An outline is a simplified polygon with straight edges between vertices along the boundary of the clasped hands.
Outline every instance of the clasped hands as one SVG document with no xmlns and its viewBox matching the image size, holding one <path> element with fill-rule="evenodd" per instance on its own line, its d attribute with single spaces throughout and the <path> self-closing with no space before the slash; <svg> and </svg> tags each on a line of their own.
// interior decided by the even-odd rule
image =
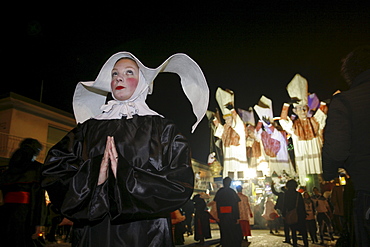
<svg viewBox="0 0 370 247">
<path fill-rule="evenodd" d="M 106 181 L 108 177 L 109 169 L 109 164 L 110 166 L 115 177 L 116 177 L 118 160 L 118 155 L 117 150 L 115 146 L 114 137 L 112 136 L 108 136 L 107 139 L 106 145 L 103 158 L 101 163 L 99 175 L 98 180 L 98 185 L 100 185 Z"/>
</svg>

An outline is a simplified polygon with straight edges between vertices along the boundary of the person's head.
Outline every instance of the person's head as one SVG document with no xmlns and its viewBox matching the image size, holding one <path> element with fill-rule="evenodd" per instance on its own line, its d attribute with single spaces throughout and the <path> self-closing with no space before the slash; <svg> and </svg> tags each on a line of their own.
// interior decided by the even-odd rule
<svg viewBox="0 0 370 247">
<path fill-rule="evenodd" d="M 297 115 L 299 119 L 306 119 L 308 114 L 309 109 L 307 105 L 297 105 L 293 108 L 293 112 Z"/>
<path fill-rule="evenodd" d="M 242 192 L 243 188 L 241 185 L 238 185 L 236 188 L 237 192 Z"/>
<path fill-rule="evenodd" d="M 232 180 L 230 177 L 225 177 L 223 180 L 223 186 L 227 188 L 230 187 Z"/>
<path fill-rule="evenodd" d="M 350 86 L 355 79 L 355 78 L 363 72 L 370 69 L 370 46 L 363 46 L 357 48 L 346 56 L 346 58 L 342 60 L 341 73 L 343 77 Z"/>
<path fill-rule="evenodd" d="M 23 149 L 29 149 L 33 156 L 35 156 L 39 155 L 40 151 L 42 150 L 42 146 L 40 142 L 38 140 L 31 138 L 25 138 L 20 144 L 20 148 Z"/>
<path fill-rule="evenodd" d="M 310 196 L 308 192 L 306 190 L 303 194 L 303 198 L 308 199 L 310 198 Z"/>
<path fill-rule="evenodd" d="M 320 193 L 319 189 L 316 187 L 313 188 L 313 192 L 315 195 L 319 195 Z"/>
<path fill-rule="evenodd" d="M 287 191 L 288 190 L 296 190 L 296 189 L 298 185 L 298 183 L 293 179 L 289 180 L 286 184 Z"/>
<path fill-rule="evenodd" d="M 124 101 L 129 99 L 134 93 L 138 84 L 139 80 L 139 68 L 137 64 L 133 59 L 125 57 L 118 60 L 115 64 L 112 70 L 111 75 L 111 91 L 115 99 L 120 101 Z"/>
</svg>

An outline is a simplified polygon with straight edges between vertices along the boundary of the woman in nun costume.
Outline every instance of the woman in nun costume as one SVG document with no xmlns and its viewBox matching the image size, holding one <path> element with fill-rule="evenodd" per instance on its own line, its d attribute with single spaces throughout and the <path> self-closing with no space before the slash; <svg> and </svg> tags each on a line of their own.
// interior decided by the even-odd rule
<svg viewBox="0 0 370 247">
<path fill-rule="evenodd" d="M 73 102 L 74 112 L 78 125 L 49 151 L 45 164 L 43 185 L 47 190 L 54 205 L 58 207 L 63 216 L 74 222 L 73 231 L 72 246 L 173 246 L 169 221 L 170 212 L 179 208 L 191 197 L 193 190 L 194 176 L 191 164 L 190 148 L 186 139 L 179 131 L 175 124 L 149 108 L 145 101 L 147 94 L 151 94 L 153 89 L 153 81 L 159 72 L 171 72 L 180 75 L 182 87 L 192 106 L 197 122 L 193 125 L 192 133 L 205 114 L 208 106 L 209 90 L 201 69 L 191 58 L 184 54 L 176 54 L 168 58 L 162 65 L 155 69 L 147 68 L 133 55 L 127 52 L 120 52 L 110 57 L 101 70 L 95 81 L 78 83 L 74 95 Z"/>
</svg>

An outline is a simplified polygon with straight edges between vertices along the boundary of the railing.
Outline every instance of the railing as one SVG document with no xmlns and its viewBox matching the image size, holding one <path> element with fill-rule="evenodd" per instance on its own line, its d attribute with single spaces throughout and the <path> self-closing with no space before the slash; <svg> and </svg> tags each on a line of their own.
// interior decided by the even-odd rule
<svg viewBox="0 0 370 247">
<path fill-rule="evenodd" d="M 12 135 L 10 135 L 6 133 L 1 133 L 0 131 L 0 157 L 5 158 L 10 158 L 14 151 L 19 148 L 19 145 L 23 139 L 25 138 Z M 43 163 L 46 157 L 48 150 L 55 144 L 39 142 L 42 144 L 43 148 L 38 156 L 36 160 L 42 163 Z"/>
</svg>

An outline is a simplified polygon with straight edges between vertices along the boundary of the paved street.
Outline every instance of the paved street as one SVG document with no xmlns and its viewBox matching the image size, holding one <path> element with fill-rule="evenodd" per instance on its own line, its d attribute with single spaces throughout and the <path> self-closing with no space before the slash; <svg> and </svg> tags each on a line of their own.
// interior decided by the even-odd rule
<svg viewBox="0 0 370 247">
<path fill-rule="evenodd" d="M 250 244 L 244 241 L 242 247 L 273 247 L 271 246 L 278 247 L 287 247 L 292 245 L 282 242 L 284 239 L 284 234 L 282 229 L 279 234 L 275 234 L 273 235 L 269 233 L 269 230 L 252 230 L 252 237 L 249 237 Z M 219 237 L 220 237 L 218 229 L 212 229 L 212 240 L 207 240 L 205 246 L 214 247 L 219 246 Z M 185 237 L 185 246 L 202 246 L 195 243 L 193 236 Z M 313 244 L 309 241 L 310 246 L 314 247 L 325 246 L 335 246 L 335 241 L 331 241 L 326 238 L 325 245 L 321 245 Z M 303 247 L 303 241 L 298 239 L 298 244 Z"/>
<path fill-rule="evenodd" d="M 280 230 L 280 233 L 274 235 L 269 233 L 269 230 L 252 230 L 252 237 L 249 238 L 250 243 L 243 241 L 242 247 L 273 247 L 271 246 L 278 247 L 288 247 L 292 245 L 284 243 L 283 244 L 284 236 L 283 230 Z M 218 229 L 212 229 L 212 239 L 207 240 L 204 246 L 214 247 L 219 246 L 219 242 L 220 234 Z M 185 245 L 178 245 L 175 247 L 196 246 L 203 246 L 198 244 L 194 240 L 194 236 L 189 236 L 188 238 L 185 234 Z M 335 241 L 331 241 L 327 238 L 325 241 L 325 245 L 319 245 L 313 244 L 309 240 L 310 246 L 314 247 L 325 246 L 335 246 Z M 70 245 L 65 243 L 58 243 L 60 244 L 54 243 L 56 244 L 47 244 L 47 247 L 70 247 Z M 303 247 L 303 241 L 299 239 L 298 244 Z M 216 228 L 213 225 L 212 228 Z"/>
</svg>

